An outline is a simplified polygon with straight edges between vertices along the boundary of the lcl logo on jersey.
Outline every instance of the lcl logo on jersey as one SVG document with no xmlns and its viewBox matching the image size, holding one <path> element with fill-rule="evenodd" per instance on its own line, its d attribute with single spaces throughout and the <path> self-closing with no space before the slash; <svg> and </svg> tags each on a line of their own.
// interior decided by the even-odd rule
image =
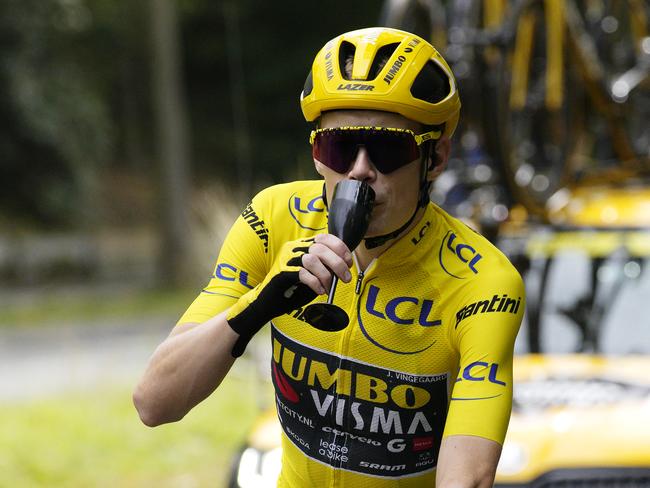
<svg viewBox="0 0 650 488">
<path fill-rule="evenodd" d="M 479 273 L 477 266 L 483 256 L 473 247 L 460 241 L 454 232 L 449 230 L 443 239 L 439 251 L 439 262 L 444 271 L 451 276 L 458 279 L 465 279 L 453 273 L 448 269 L 453 266 L 446 266 L 445 263 L 450 264 L 452 259 L 456 259 L 466 264 L 467 268 L 475 274 Z"/>
<path fill-rule="evenodd" d="M 215 268 L 214 277 L 221 280 L 226 281 L 232 282 L 237 281 L 241 284 L 250 289 L 254 287 L 248 283 L 248 272 L 241 270 L 239 270 L 234 266 L 227 263 L 218 263 Z"/>
<path fill-rule="evenodd" d="M 463 382 L 466 386 L 470 386 L 467 382 L 482 384 L 490 383 L 504 388 L 508 383 L 499 379 L 499 364 L 482 361 L 475 361 L 462 368 L 456 382 Z M 487 390 L 492 394 L 477 396 L 458 396 L 458 392 L 454 388 L 454 394 L 450 400 L 483 400 L 495 398 L 502 395 L 503 391 L 500 388 L 496 390 Z M 473 390 L 463 389 L 465 393 Z"/>
<path fill-rule="evenodd" d="M 470 381 L 481 382 L 485 381 L 502 386 L 507 384 L 497 378 L 499 364 L 495 363 L 489 363 L 482 361 L 474 361 L 466 366 L 463 370 L 461 377 L 458 378 L 457 381 L 465 380 Z"/>
<path fill-rule="evenodd" d="M 321 223 L 313 216 L 325 213 L 325 206 L 322 194 L 311 198 L 298 197 L 294 192 L 289 199 L 288 204 L 288 209 L 291 216 L 301 228 L 318 231 L 326 228 L 326 225 L 320 226 L 315 226 L 314 223 Z"/>
<path fill-rule="evenodd" d="M 435 341 L 413 350 L 400 350 L 384 342 L 390 338 L 393 342 L 395 336 L 381 322 L 388 321 L 401 326 L 414 326 L 426 329 L 441 325 L 442 321 L 435 316 L 434 305 L 434 300 L 407 296 L 390 297 L 377 286 L 371 284 L 364 304 L 362 299 L 358 303 L 358 321 L 363 334 L 370 342 L 384 350 L 398 354 L 413 354 L 421 352 L 429 348 Z"/>
</svg>

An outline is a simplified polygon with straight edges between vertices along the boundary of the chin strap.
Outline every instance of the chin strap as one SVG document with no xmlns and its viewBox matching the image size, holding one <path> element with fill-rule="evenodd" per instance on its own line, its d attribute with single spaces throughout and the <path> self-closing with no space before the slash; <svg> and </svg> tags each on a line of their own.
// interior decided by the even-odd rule
<svg viewBox="0 0 650 488">
<path fill-rule="evenodd" d="M 405 231 L 415 218 L 420 208 L 426 207 L 430 201 L 430 193 L 432 182 L 427 180 L 426 176 L 429 168 L 427 162 L 430 155 L 433 155 L 433 149 L 436 145 L 432 145 L 429 149 L 422 151 L 421 164 L 422 170 L 420 176 L 419 192 L 418 201 L 414 210 L 410 218 L 401 226 L 397 229 L 387 234 L 365 238 L 364 241 L 366 249 L 373 249 L 381 246 L 390 240 L 396 238 L 404 231 Z M 434 141 L 430 141 L 432 144 Z"/>
</svg>

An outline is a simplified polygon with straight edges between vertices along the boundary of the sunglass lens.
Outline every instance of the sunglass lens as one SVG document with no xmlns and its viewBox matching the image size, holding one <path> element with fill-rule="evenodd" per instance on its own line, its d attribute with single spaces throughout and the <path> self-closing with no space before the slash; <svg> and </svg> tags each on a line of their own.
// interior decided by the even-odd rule
<svg viewBox="0 0 650 488">
<path fill-rule="evenodd" d="M 373 136 L 368 138 L 366 145 L 372 162 L 381 173 L 388 174 L 413 161 L 419 157 L 419 152 L 418 147 L 413 138 L 410 134 L 391 131 L 378 131 Z"/>
<path fill-rule="evenodd" d="M 419 149 L 412 135 L 404 132 L 370 129 L 358 129 L 352 130 L 343 129 L 339 130 L 326 130 L 316 134 L 313 146 L 313 157 L 338 173 L 344 173 L 348 171 L 356 156 L 360 145 L 367 149 L 371 161 L 381 173 L 388 174 L 411 162 L 419 157 Z"/>
<path fill-rule="evenodd" d="M 338 173 L 343 173 L 347 172 L 356 154 L 358 148 L 358 144 L 354 138 L 349 137 L 350 134 L 342 131 L 317 132 L 314 142 L 313 149 L 313 157 Z"/>
</svg>

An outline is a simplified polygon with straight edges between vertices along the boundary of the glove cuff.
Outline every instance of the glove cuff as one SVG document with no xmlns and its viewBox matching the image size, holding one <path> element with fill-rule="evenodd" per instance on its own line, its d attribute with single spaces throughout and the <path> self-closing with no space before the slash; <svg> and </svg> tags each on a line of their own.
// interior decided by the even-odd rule
<svg viewBox="0 0 650 488">
<path fill-rule="evenodd" d="M 228 313 L 226 317 L 227 322 L 231 329 L 235 331 L 239 336 L 230 354 L 235 358 L 240 357 L 244 352 L 249 342 L 252 338 L 272 317 L 267 318 L 260 315 L 259 311 L 255 310 L 255 303 L 251 303 L 246 300 L 246 294 L 239 299 L 246 302 L 242 311 L 242 308 L 238 301 L 231 309 Z"/>
</svg>

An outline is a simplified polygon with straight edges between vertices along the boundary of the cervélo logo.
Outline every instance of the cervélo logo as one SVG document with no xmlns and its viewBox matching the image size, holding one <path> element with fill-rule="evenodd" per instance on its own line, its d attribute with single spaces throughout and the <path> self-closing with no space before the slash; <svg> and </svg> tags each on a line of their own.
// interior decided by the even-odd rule
<svg viewBox="0 0 650 488">
<path fill-rule="evenodd" d="M 263 242 L 264 248 L 264 252 L 268 254 L 268 236 L 269 232 L 263 220 L 261 220 L 253 208 L 251 203 L 242 211 L 242 216 L 244 219 L 253 230 L 261 241 Z"/>
</svg>

